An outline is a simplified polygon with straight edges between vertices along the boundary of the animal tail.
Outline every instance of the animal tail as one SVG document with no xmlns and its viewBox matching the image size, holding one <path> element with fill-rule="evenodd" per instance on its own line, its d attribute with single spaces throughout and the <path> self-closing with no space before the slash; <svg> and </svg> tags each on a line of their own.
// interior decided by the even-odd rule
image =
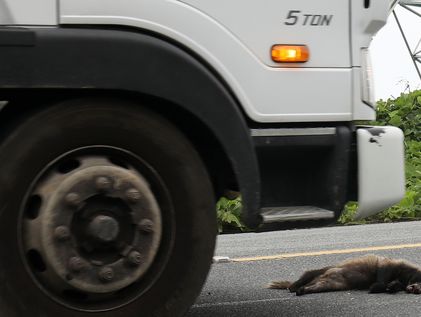
<svg viewBox="0 0 421 317">
<path fill-rule="evenodd" d="M 288 289 L 291 285 L 292 283 L 289 281 L 274 281 L 267 285 L 267 288 L 274 289 Z"/>
</svg>

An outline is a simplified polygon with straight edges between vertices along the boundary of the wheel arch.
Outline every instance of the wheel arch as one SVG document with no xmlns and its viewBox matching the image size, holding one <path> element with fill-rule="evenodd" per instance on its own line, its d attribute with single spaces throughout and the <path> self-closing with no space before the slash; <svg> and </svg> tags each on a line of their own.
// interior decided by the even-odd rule
<svg viewBox="0 0 421 317">
<path fill-rule="evenodd" d="M 126 30 L 70 28 L 58 28 L 56 29 L 27 29 L 28 34 L 32 34 L 34 41 L 24 46 L 17 44 L 4 47 L 0 51 L 0 58 L 9 62 L 0 66 L 0 98 L 11 101 L 0 113 L 0 122 L 8 123 L 12 117 L 21 115 L 20 106 L 29 103 L 39 105 L 73 97 L 106 95 L 115 98 L 125 98 L 147 103 L 151 109 L 166 117 L 183 131 L 195 146 L 201 155 L 211 174 L 216 188 L 220 191 L 219 169 L 229 166 L 234 172 L 239 189 L 243 196 L 245 220 L 249 226 L 254 227 L 259 223 L 258 211 L 260 194 L 259 175 L 256 157 L 244 116 L 235 98 L 225 84 L 209 66 L 187 51 L 163 39 L 147 34 Z M 34 107 L 25 106 L 27 111 L 32 111 Z M 38 64 L 39 69 L 32 69 Z"/>
</svg>

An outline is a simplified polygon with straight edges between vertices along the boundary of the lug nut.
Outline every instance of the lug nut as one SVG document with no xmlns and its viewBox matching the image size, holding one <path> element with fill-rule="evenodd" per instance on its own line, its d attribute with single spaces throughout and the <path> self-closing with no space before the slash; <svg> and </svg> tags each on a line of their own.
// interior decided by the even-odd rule
<svg viewBox="0 0 421 317">
<path fill-rule="evenodd" d="M 57 240 L 61 241 L 65 241 L 69 239 L 70 237 L 70 230 L 65 226 L 59 226 L 55 228 L 54 232 L 54 236 Z"/>
<path fill-rule="evenodd" d="M 74 207 L 78 207 L 81 202 L 81 198 L 80 198 L 79 194 L 72 192 L 65 196 L 65 200 L 68 205 Z"/>
<path fill-rule="evenodd" d="M 131 188 L 126 191 L 126 197 L 131 203 L 135 203 L 139 202 L 139 201 L 142 197 L 141 193 L 136 189 L 135 188 Z"/>
<path fill-rule="evenodd" d="M 112 185 L 111 181 L 110 179 L 106 177 L 100 176 L 101 177 L 97 177 L 95 181 L 95 185 L 98 190 L 104 192 L 110 189 Z"/>
<path fill-rule="evenodd" d="M 111 282 L 114 277 L 114 272 L 112 268 L 108 267 L 104 267 L 99 270 L 98 275 L 99 279 L 103 282 Z"/>
<path fill-rule="evenodd" d="M 142 257 L 140 252 L 136 251 L 132 251 L 128 254 L 127 259 L 128 263 L 134 266 L 137 266 L 141 264 Z"/>
<path fill-rule="evenodd" d="M 149 219 L 142 219 L 138 225 L 139 229 L 145 232 L 145 233 L 149 233 L 153 232 L 154 228 L 153 229 L 154 223 Z"/>
<path fill-rule="evenodd" d="M 69 269 L 74 273 L 77 273 L 82 271 L 85 266 L 85 264 L 83 260 L 79 257 L 71 257 L 68 264 Z"/>
</svg>

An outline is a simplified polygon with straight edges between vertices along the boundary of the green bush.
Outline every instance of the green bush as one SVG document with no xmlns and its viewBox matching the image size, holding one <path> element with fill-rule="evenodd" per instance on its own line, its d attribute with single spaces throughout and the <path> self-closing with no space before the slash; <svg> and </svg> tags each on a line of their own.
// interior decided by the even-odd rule
<svg viewBox="0 0 421 317">
<path fill-rule="evenodd" d="M 411 93 L 401 94 L 401 96 L 395 99 L 389 99 L 386 101 L 380 100 L 377 104 L 377 123 L 380 125 L 392 125 L 401 128 L 404 132 L 406 141 L 414 141 L 421 142 L 421 90 L 418 90 Z"/>
<path fill-rule="evenodd" d="M 217 203 L 217 215 L 218 231 L 221 232 L 228 228 L 237 228 L 243 231 L 247 228 L 245 226 L 241 220 L 241 210 L 242 206 L 240 197 L 232 200 L 222 197 Z"/>
</svg>

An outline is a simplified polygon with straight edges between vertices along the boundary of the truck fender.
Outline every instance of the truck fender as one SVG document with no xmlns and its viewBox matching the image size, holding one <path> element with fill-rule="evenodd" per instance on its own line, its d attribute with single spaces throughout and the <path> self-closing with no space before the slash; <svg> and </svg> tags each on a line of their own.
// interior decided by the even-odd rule
<svg viewBox="0 0 421 317">
<path fill-rule="evenodd" d="M 134 92 L 164 99 L 183 108 L 204 123 L 219 141 L 230 160 L 236 174 L 244 206 L 244 221 L 251 227 L 257 226 L 259 222 L 260 181 L 257 160 L 248 128 L 237 101 L 223 81 L 204 61 L 176 43 L 153 34 L 134 29 L 117 29 L 101 28 L 97 27 L 75 28 L 69 27 L 47 28 L 0 28 L 0 60 L 8 62 L 0 62 L 0 91 L 20 89 L 92 89 Z"/>
</svg>

